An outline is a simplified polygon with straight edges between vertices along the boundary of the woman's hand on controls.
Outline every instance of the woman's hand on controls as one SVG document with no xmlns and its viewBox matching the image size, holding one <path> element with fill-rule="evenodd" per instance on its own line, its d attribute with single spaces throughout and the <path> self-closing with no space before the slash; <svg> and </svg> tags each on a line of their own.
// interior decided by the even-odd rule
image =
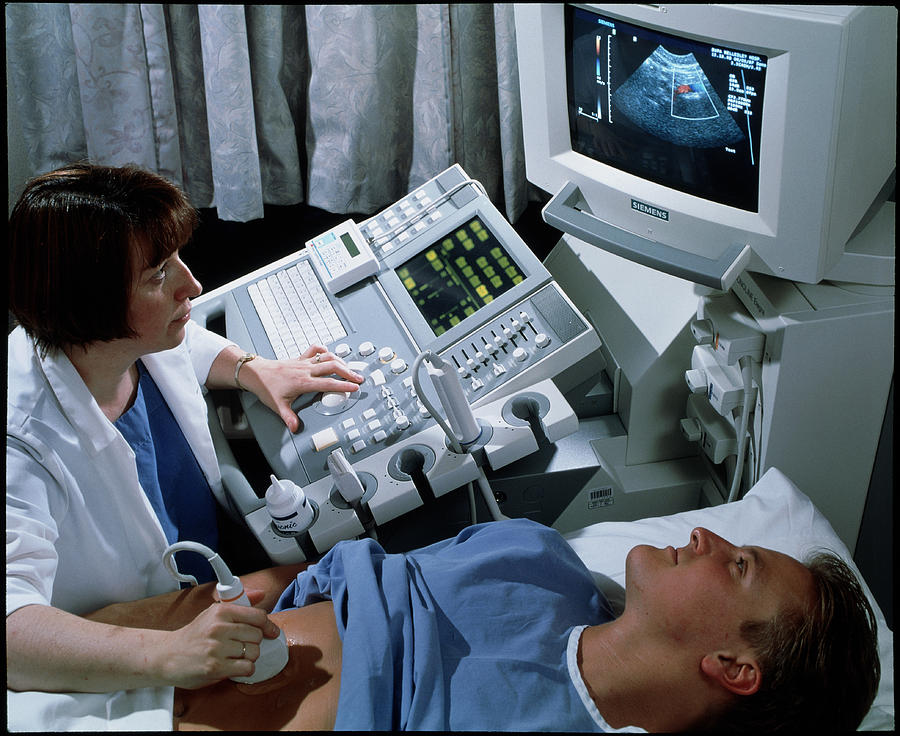
<svg viewBox="0 0 900 736">
<path fill-rule="evenodd" d="M 161 652 L 164 681 L 183 689 L 197 689 L 230 677 L 245 677 L 251 675 L 260 652 L 260 643 L 264 638 L 276 638 L 280 631 L 262 609 L 226 603 L 210 605 L 187 625 L 170 633 L 166 651 Z"/>
<path fill-rule="evenodd" d="M 298 432 L 301 423 L 290 405 L 302 394 L 313 392 L 354 392 L 365 377 L 351 370 L 344 361 L 320 345 L 312 345 L 297 358 L 286 360 L 269 360 L 259 357 L 244 364 L 240 371 L 241 383 L 254 392 L 264 404 L 280 416 L 290 432 Z"/>
</svg>

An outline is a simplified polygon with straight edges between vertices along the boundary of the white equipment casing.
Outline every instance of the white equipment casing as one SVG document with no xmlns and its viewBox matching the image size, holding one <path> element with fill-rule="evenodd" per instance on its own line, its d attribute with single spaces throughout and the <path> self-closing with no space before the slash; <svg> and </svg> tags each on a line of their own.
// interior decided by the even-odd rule
<svg viewBox="0 0 900 736">
<path fill-rule="evenodd" d="M 894 288 L 825 284 L 798 284 L 747 272 L 739 278 L 733 290 L 766 337 L 761 373 L 753 378 L 761 388 L 757 399 L 754 431 L 759 443 L 759 476 L 772 466 L 780 469 L 810 496 L 851 551 L 856 545 L 894 369 Z"/>
</svg>

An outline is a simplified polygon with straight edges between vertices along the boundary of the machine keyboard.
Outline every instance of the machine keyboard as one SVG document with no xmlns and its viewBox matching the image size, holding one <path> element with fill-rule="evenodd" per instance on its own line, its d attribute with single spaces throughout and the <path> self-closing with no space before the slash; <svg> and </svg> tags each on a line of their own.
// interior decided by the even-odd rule
<svg viewBox="0 0 900 736">
<path fill-rule="evenodd" d="M 308 260 L 303 260 L 249 286 L 248 293 L 259 317 L 277 359 L 285 359 L 299 356 L 308 346 L 315 343 L 326 345 L 346 336 L 347 332 L 316 276 Z"/>
</svg>

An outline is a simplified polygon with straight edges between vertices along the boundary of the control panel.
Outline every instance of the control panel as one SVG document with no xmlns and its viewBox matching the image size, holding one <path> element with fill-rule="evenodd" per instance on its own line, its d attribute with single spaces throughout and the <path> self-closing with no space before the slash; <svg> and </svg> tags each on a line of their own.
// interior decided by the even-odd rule
<svg viewBox="0 0 900 736">
<path fill-rule="evenodd" d="M 436 424 L 413 387 L 411 369 L 418 354 L 427 348 L 451 363 L 457 370 L 471 406 L 477 406 L 549 378 L 597 348 L 600 340 L 541 264 L 475 183 L 457 164 L 354 229 L 345 224 L 309 242 L 315 245 L 253 273 L 233 286 L 224 301 L 228 337 L 268 358 L 298 356 L 309 343 L 323 344 L 366 378 L 355 392 L 302 395 L 293 406 L 301 421 L 301 431 L 291 435 L 278 417 L 247 393 L 241 396 L 251 427 L 275 474 L 304 486 L 328 475 L 327 456 L 338 447 L 355 464 Z M 359 237 L 377 260 L 377 272 L 345 287 L 324 277 L 313 260 L 323 245 L 340 241 L 343 233 Z M 428 380 L 421 381 L 431 403 L 438 401 Z"/>
</svg>

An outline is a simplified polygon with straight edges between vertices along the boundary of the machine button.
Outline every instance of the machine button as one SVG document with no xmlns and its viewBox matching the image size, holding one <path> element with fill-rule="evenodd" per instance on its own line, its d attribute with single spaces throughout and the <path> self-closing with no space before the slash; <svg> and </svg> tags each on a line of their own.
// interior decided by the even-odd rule
<svg viewBox="0 0 900 736">
<path fill-rule="evenodd" d="M 314 449 L 318 452 L 338 443 L 339 439 L 336 432 L 333 428 L 329 427 L 313 434 L 312 439 Z"/>
<path fill-rule="evenodd" d="M 347 439 L 351 441 L 358 440 L 361 436 L 361 432 L 357 429 L 351 429 L 347 434 Z"/>
<path fill-rule="evenodd" d="M 364 420 L 368 421 L 374 418 L 378 414 L 373 408 L 369 408 L 364 411 L 362 415 Z"/>
<path fill-rule="evenodd" d="M 458 373 L 460 377 L 464 378 L 470 375 L 469 367 L 467 365 L 463 365 L 458 368 Z"/>
<path fill-rule="evenodd" d="M 708 381 L 705 370 L 700 369 L 690 369 L 685 372 L 685 379 L 688 386 L 692 393 L 697 394 L 706 394 L 708 386 Z"/>
<path fill-rule="evenodd" d="M 346 343 L 341 343 L 335 347 L 335 353 L 338 357 L 343 358 L 349 355 L 351 351 L 350 346 Z"/>
<path fill-rule="evenodd" d="M 370 373 L 370 377 L 375 387 L 376 386 L 382 386 L 386 381 L 383 371 L 379 369 L 375 369 Z"/>
<path fill-rule="evenodd" d="M 361 439 L 354 442 L 351 446 L 351 451 L 354 453 L 358 453 L 365 449 L 366 445 L 364 440 Z"/>
<path fill-rule="evenodd" d="M 378 359 L 383 363 L 388 363 L 395 358 L 395 354 L 394 350 L 390 347 L 387 346 L 382 348 L 378 352 Z"/>
<path fill-rule="evenodd" d="M 527 358 L 527 353 L 522 347 L 517 347 L 513 352 L 513 358 L 518 362 L 524 362 Z"/>
<path fill-rule="evenodd" d="M 341 422 L 341 426 L 344 430 L 348 430 L 355 426 L 355 421 L 353 418 L 349 418 Z"/>
<path fill-rule="evenodd" d="M 484 383 L 479 379 L 473 378 L 471 383 L 471 387 L 472 391 L 477 391 L 484 387 Z"/>
<path fill-rule="evenodd" d="M 349 392 L 326 392 L 322 394 L 321 402 L 323 406 L 329 409 L 340 409 L 346 406 L 349 396 Z"/>
<path fill-rule="evenodd" d="M 536 335 L 535 339 L 535 343 L 537 347 L 542 349 L 546 347 L 550 344 L 550 338 L 546 334 L 541 332 Z"/>
<path fill-rule="evenodd" d="M 511 328 L 515 330 L 520 331 L 524 328 L 524 325 L 520 323 L 517 319 L 512 319 L 511 322 Z"/>
<path fill-rule="evenodd" d="M 475 355 L 475 359 L 481 363 L 484 364 L 488 363 L 487 362 L 487 357 L 481 351 L 477 351 Z"/>
<path fill-rule="evenodd" d="M 506 373 L 506 369 L 502 364 L 498 363 L 494 363 L 492 367 L 493 374 L 498 377 Z"/>
<path fill-rule="evenodd" d="M 383 430 L 378 430 L 373 436 L 374 440 L 379 442 L 385 440 L 387 437 L 387 433 Z"/>
<path fill-rule="evenodd" d="M 365 357 L 370 355 L 375 352 L 375 347 L 371 341 L 365 341 L 361 343 L 358 350 L 359 354 Z"/>
<path fill-rule="evenodd" d="M 406 415 L 401 413 L 394 413 L 394 424 L 397 429 L 401 431 L 407 429 L 410 425 L 410 421 Z"/>
<path fill-rule="evenodd" d="M 430 417 L 430 414 L 428 410 L 425 406 L 421 401 L 417 399 L 416 404 L 417 402 L 418 411 L 419 415 L 424 418 Z"/>
<path fill-rule="evenodd" d="M 703 433 L 702 426 L 696 418 L 691 417 L 680 420 L 680 428 L 683 435 L 689 442 L 696 442 L 701 440 Z"/>
<path fill-rule="evenodd" d="M 520 317 L 521 321 L 525 324 L 530 324 L 533 318 L 525 311 L 520 311 Z"/>
<path fill-rule="evenodd" d="M 346 364 L 352 370 L 359 373 L 366 371 L 368 367 L 367 363 L 363 361 L 351 361 Z"/>
<path fill-rule="evenodd" d="M 486 350 L 491 356 L 495 356 L 499 351 L 497 346 L 494 342 L 486 346 Z"/>
<path fill-rule="evenodd" d="M 374 432 L 378 430 L 382 427 L 382 422 L 378 419 L 374 419 L 367 424 L 367 427 L 370 431 Z"/>
<path fill-rule="evenodd" d="M 706 318 L 701 320 L 692 320 L 690 327 L 691 331 L 698 345 L 712 344 L 715 332 L 715 328 L 712 322 Z"/>
<path fill-rule="evenodd" d="M 495 344 L 499 347 L 504 347 L 508 343 L 508 339 L 503 335 L 497 335 L 494 339 Z"/>
<path fill-rule="evenodd" d="M 401 358 L 397 358 L 391 362 L 390 366 L 391 372 L 395 374 L 399 374 L 403 372 L 407 369 L 407 363 Z"/>
</svg>

